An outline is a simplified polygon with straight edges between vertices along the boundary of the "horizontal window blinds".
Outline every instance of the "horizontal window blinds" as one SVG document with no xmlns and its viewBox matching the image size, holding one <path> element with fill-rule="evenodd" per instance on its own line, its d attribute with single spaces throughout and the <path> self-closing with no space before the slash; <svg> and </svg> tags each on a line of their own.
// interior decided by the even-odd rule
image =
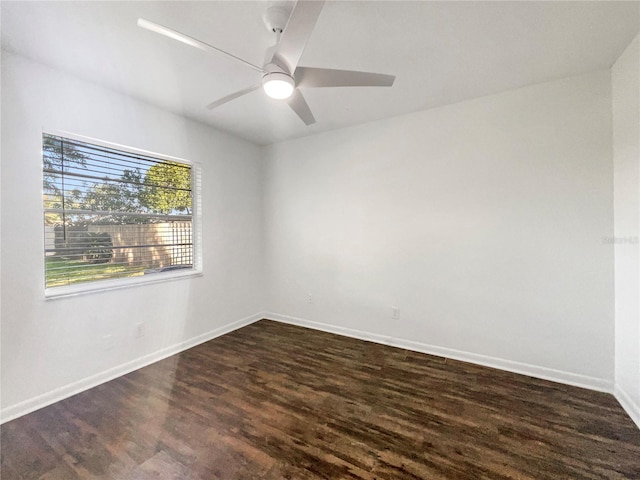
<svg viewBox="0 0 640 480">
<path fill-rule="evenodd" d="M 43 191 L 45 242 L 45 284 L 47 288 L 101 280 L 155 274 L 193 268 L 192 168 L 190 164 L 171 161 L 48 134 L 43 134 Z"/>
</svg>

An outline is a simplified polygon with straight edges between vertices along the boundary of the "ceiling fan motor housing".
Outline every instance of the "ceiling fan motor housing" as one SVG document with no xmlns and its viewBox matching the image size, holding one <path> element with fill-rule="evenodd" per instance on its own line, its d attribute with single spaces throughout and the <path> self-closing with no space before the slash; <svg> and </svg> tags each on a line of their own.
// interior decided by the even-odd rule
<svg viewBox="0 0 640 480">
<path fill-rule="evenodd" d="M 295 82 L 292 76 L 291 76 L 275 65 L 270 64 L 277 68 L 271 69 L 267 68 L 267 73 L 264 74 L 262 81 L 263 88 L 269 97 L 277 99 L 284 99 L 290 97 L 295 87 Z"/>
</svg>

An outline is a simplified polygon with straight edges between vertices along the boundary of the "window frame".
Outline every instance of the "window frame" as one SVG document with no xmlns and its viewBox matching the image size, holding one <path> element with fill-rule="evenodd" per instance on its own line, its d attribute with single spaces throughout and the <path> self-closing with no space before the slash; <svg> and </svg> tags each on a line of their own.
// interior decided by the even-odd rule
<svg viewBox="0 0 640 480">
<path fill-rule="evenodd" d="M 202 237 L 202 204 L 201 199 L 202 171 L 200 163 L 181 158 L 81 135 L 61 130 L 43 128 L 40 135 L 40 158 L 41 212 L 40 221 L 44 219 L 45 213 L 43 179 L 44 135 L 52 135 L 107 148 L 118 150 L 128 153 L 147 156 L 157 159 L 186 164 L 191 167 L 192 223 L 193 259 L 193 268 L 186 270 L 175 270 L 131 277 L 114 278 L 54 287 L 44 287 L 44 295 L 46 300 L 134 287 L 202 276 L 203 272 Z M 42 275 L 46 274 L 45 236 L 43 222 L 42 249 Z M 41 284 L 45 285 L 44 276 Z"/>
</svg>

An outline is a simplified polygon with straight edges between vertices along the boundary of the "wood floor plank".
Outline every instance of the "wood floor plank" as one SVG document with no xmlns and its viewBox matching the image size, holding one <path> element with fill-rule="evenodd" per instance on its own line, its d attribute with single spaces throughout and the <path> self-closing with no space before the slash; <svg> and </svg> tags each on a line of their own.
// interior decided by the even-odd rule
<svg viewBox="0 0 640 480">
<path fill-rule="evenodd" d="M 263 320 L 1 426 L 1 479 L 6 480 L 147 479 L 367 479 L 640 479 L 640 432 L 611 395 L 284 324 Z"/>
</svg>

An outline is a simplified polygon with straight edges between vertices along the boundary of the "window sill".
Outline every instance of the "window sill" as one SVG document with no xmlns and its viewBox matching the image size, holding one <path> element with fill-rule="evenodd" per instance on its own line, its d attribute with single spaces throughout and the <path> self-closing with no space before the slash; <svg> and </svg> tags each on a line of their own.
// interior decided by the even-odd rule
<svg viewBox="0 0 640 480">
<path fill-rule="evenodd" d="M 194 270 L 186 272 L 165 272 L 128 278 L 98 281 L 94 283 L 89 283 L 59 287 L 45 288 L 45 300 L 52 300 L 94 293 L 97 293 L 134 287 L 139 286 L 166 282 L 176 280 L 198 277 L 203 275 L 202 270 Z"/>
</svg>

